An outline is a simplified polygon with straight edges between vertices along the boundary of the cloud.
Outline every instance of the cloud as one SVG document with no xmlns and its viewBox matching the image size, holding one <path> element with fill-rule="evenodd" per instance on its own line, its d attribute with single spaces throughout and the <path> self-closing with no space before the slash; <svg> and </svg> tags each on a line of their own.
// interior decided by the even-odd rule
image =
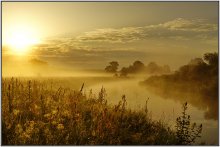
<svg viewBox="0 0 220 147">
<path fill-rule="evenodd" d="M 210 23 L 205 20 L 201 19 L 188 19 L 178 18 L 173 20 L 161 23 L 136 27 L 108 28 L 97 29 L 92 31 L 82 33 L 81 35 L 75 36 L 71 36 L 59 38 L 53 38 L 40 45 L 36 46 L 33 54 L 40 57 L 62 63 L 68 65 L 75 65 L 73 64 L 83 65 L 87 64 L 89 68 L 96 64 L 104 65 L 112 60 L 120 60 L 125 63 L 125 61 L 134 60 L 138 60 L 135 58 L 146 60 L 147 54 L 153 53 L 155 56 L 162 52 L 165 53 L 173 53 L 173 49 L 183 52 L 188 53 L 189 49 L 196 48 L 215 48 L 217 43 L 218 37 L 218 31 L 217 24 Z M 195 54 L 197 50 L 194 50 Z"/>
<path fill-rule="evenodd" d="M 181 18 L 177 18 L 177 19 L 162 23 L 153 25 L 148 25 L 140 27 L 125 27 L 116 29 L 112 28 L 98 29 L 93 31 L 87 32 L 86 32 L 82 35 L 75 38 L 79 41 L 84 42 L 100 42 L 119 43 L 123 43 L 132 42 L 140 40 L 145 40 L 154 38 L 161 39 L 167 39 L 186 40 L 191 38 L 200 39 L 212 39 L 213 37 L 217 37 L 217 29 L 218 31 L 217 24 L 215 24 L 207 23 L 206 20 L 202 19 L 198 19 L 190 20 Z"/>
<path fill-rule="evenodd" d="M 79 36 L 76 38 L 80 41 L 98 41 L 115 42 L 128 42 L 138 40 L 140 39 L 139 35 L 141 35 L 143 30 L 142 29 L 141 27 L 127 27 L 123 28 L 117 29 L 112 28 L 98 29 L 94 31 L 88 32 L 81 36 Z"/>
<path fill-rule="evenodd" d="M 162 23 L 152 25 L 148 25 L 140 27 L 133 27 L 113 28 L 109 28 L 97 29 L 93 31 L 85 32 L 79 36 L 62 38 L 54 38 L 51 40 L 47 40 L 46 43 L 36 46 L 37 53 L 47 55 L 61 55 L 64 53 L 68 53 L 74 50 L 117 50 L 130 47 L 131 48 L 136 48 L 137 50 L 137 45 L 134 45 L 134 43 L 138 43 L 140 41 L 149 41 L 153 40 L 158 42 L 158 45 L 162 40 L 177 41 L 191 41 L 195 42 L 198 41 L 209 44 L 212 43 L 216 43 L 218 35 L 218 31 L 217 24 L 208 23 L 205 19 L 197 19 L 191 20 L 180 18 L 178 18 L 173 20 Z M 133 42 L 133 46 L 131 45 Z M 130 43 L 130 45 L 127 44 Z"/>
<path fill-rule="evenodd" d="M 204 32 L 217 31 L 217 25 L 215 24 L 206 23 L 204 19 L 201 19 L 189 20 L 181 18 L 177 18 L 177 19 L 170 21 L 167 22 L 163 24 L 158 25 L 161 26 L 162 26 L 170 30 L 183 31 L 187 31 L 200 32 Z"/>
</svg>

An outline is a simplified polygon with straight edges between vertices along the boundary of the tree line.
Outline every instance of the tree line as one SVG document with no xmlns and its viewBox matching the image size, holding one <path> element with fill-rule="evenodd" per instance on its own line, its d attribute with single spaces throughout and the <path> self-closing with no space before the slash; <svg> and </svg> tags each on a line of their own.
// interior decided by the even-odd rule
<svg viewBox="0 0 220 147">
<path fill-rule="evenodd" d="M 123 77 L 127 77 L 129 73 L 130 74 L 136 74 L 140 73 L 153 74 L 167 74 L 171 72 L 170 67 L 167 65 L 161 66 L 154 62 L 151 62 L 147 65 L 146 65 L 142 62 L 138 60 L 136 61 L 134 61 L 132 65 L 130 65 L 127 67 L 122 67 L 119 71 L 119 63 L 116 61 L 112 61 L 108 63 L 110 64 L 105 67 L 105 71 L 108 73 L 112 73 L 116 76 Z"/>
<path fill-rule="evenodd" d="M 193 105 L 197 107 L 201 108 L 205 110 L 205 118 L 210 119 L 218 119 L 218 62 L 218 53 L 207 53 L 203 55 L 203 58 L 195 58 L 191 60 L 187 65 L 181 66 L 178 70 L 171 74 L 165 75 L 160 75 L 158 76 L 154 75 L 145 80 L 140 84 L 146 86 L 150 90 L 155 92 L 160 95 L 164 97 L 170 98 L 174 98 L 180 101 L 187 101 Z"/>
</svg>

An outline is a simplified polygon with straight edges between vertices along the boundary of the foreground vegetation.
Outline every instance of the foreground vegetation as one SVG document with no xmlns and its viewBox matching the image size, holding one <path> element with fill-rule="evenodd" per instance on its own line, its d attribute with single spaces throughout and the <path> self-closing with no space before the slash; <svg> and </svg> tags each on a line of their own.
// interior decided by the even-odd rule
<svg viewBox="0 0 220 147">
<path fill-rule="evenodd" d="M 126 98 L 125 94 L 116 106 L 109 105 L 106 99 L 106 93 L 104 88 L 102 88 L 98 95 L 93 94 L 92 89 L 87 96 L 83 91 L 84 83 L 79 91 L 66 88 L 57 88 L 50 84 L 35 80 L 25 80 L 10 78 L 12 79 L 2 79 L 2 144 L 5 145 L 160 145 L 183 144 L 192 144 L 202 131 L 202 126 L 196 126 L 196 124 L 191 124 L 190 117 L 186 114 L 187 104 L 183 104 L 183 115 L 176 119 L 176 130 L 171 129 L 161 121 L 153 121 L 148 115 L 147 104 L 145 110 L 141 111 L 133 111 L 126 108 Z"/>
</svg>

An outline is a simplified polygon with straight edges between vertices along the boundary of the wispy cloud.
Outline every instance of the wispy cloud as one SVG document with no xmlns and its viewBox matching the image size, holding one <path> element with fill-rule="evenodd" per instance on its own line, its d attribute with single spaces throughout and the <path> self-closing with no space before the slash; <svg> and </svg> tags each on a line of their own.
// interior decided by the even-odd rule
<svg viewBox="0 0 220 147">
<path fill-rule="evenodd" d="M 179 41 L 196 40 L 205 42 L 209 43 L 216 43 L 218 35 L 218 31 L 217 24 L 208 23 L 203 19 L 197 19 L 191 20 L 180 18 L 178 18 L 173 20 L 162 23 L 152 25 L 148 25 L 140 27 L 133 27 L 113 28 L 109 28 L 97 29 L 93 31 L 86 32 L 80 35 L 80 36 L 64 38 L 59 38 L 47 41 L 47 43 L 36 46 L 38 53 L 42 52 L 46 52 L 49 54 L 57 54 L 68 53 L 74 50 L 117 50 L 124 47 L 121 46 L 124 44 L 128 46 L 126 48 L 130 47 L 126 43 L 135 43 L 141 41 L 157 40 L 159 44 L 161 39 L 164 40 L 168 40 L 172 41 L 174 40 Z"/>
<path fill-rule="evenodd" d="M 115 29 L 113 28 L 98 29 L 93 31 L 87 32 L 86 32 L 82 35 L 75 38 L 79 41 L 84 42 L 105 42 L 114 43 L 118 42 L 122 43 L 131 42 L 148 39 L 155 38 L 177 39 L 178 40 L 182 39 L 185 40 L 190 38 L 203 39 L 211 38 L 215 36 L 216 38 L 217 34 L 217 24 L 212 24 L 205 21 L 207 20 L 202 19 L 198 19 L 190 20 L 181 18 L 177 18 L 177 19 L 162 23 L 158 24 L 142 26 L 143 27 L 127 27 Z"/>
<path fill-rule="evenodd" d="M 157 26 L 161 26 L 170 30 L 182 31 L 186 31 L 201 32 L 206 32 L 217 31 L 217 24 L 214 24 L 206 23 L 207 22 L 203 19 L 201 19 L 189 20 L 181 18 L 177 18 L 177 19 L 170 21 L 164 23 Z"/>
<path fill-rule="evenodd" d="M 100 66 L 104 66 L 100 63 L 106 63 L 112 60 L 116 60 L 120 59 L 122 63 L 123 62 L 131 60 L 135 60 L 140 59 L 147 60 L 146 57 L 152 52 L 156 58 L 156 54 L 163 52 L 168 54 L 174 51 L 179 54 L 184 53 L 191 54 L 195 54 L 200 51 L 194 50 L 191 48 L 204 48 L 202 49 L 210 48 L 215 49 L 217 45 L 218 31 L 217 24 L 208 23 L 207 21 L 202 19 L 198 19 L 190 20 L 181 18 L 177 18 L 177 19 L 157 24 L 138 27 L 109 28 L 104 28 L 82 33 L 80 36 L 76 36 L 63 38 L 55 38 L 35 47 L 36 49 L 34 55 L 49 59 L 54 61 L 58 61 L 63 63 L 67 65 L 72 65 L 76 63 L 81 65 L 85 64 L 89 64 L 89 66 L 100 64 Z"/>
<path fill-rule="evenodd" d="M 141 27 L 123 27 L 125 28 L 116 29 L 110 28 L 100 29 L 94 30 L 96 31 L 87 32 L 81 36 L 79 36 L 75 39 L 78 39 L 80 41 L 98 41 L 115 42 L 126 42 L 135 41 L 140 39 L 143 32 L 143 28 Z"/>
</svg>

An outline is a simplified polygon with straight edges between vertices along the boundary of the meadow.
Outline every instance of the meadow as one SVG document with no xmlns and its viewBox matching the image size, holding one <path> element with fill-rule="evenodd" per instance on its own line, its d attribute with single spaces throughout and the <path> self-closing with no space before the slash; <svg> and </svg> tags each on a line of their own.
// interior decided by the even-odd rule
<svg viewBox="0 0 220 147">
<path fill-rule="evenodd" d="M 121 100 L 115 105 L 109 104 L 106 98 L 107 92 L 103 86 L 98 93 L 93 93 L 92 88 L 88 94 L 84 91 L 84 83 L 81 83 L 79 87 L 74 89 L 73 87 L 64 86 L 59 83 L 54 83 L 52 79 L 10 78 L 2 78 L 2 144 L 5 145 L 179 145 L 194 144 L 196 139 L 200 136 L 202 129 L 202 125 L 197 125 L 191 121 L 191 117 L 187 113 L 187 103 L 184 103 L 182 107 L 182 113 L 176 120 L 175 128 L 170 128 L 166 122 L 153 120 L 149 114 L 148 107 L 147 108 L 148 99 L 146 99 L 145 109 L 136 111 L 127 107 L 127 102 L 126 95 L 122 95 Z M 69 81 L 73 83 L 75 81 Z"/>
</svg>

